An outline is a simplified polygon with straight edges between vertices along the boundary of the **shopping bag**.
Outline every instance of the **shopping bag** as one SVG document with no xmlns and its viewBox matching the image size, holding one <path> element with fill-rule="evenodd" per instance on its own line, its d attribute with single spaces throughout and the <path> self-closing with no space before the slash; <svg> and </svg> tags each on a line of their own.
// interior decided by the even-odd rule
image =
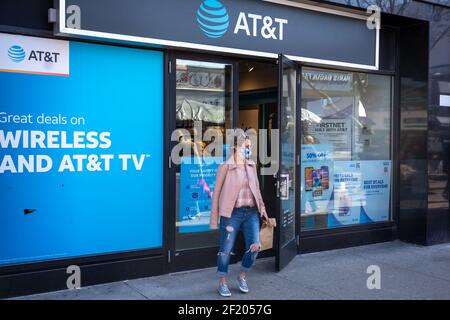
<svg viewBox="0 0 450 320">
<path fill-rule="evenodd" d="M 270 218 L 266 221 L 265 219 L 262 223 L 260 231 L 260 240 L 261 246 L 260 251 L 267 250 L 273 248 L 274 229 L 276 226 L 276 219 L 274 218 Z"/>
</svg>

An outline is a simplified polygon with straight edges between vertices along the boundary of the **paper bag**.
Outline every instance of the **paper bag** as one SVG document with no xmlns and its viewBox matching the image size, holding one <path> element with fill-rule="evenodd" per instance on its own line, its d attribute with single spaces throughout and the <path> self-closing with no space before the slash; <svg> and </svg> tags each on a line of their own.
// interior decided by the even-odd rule
<svg viewBox="0 0 450 320">
<path fill-rule="evenodd" d="M 275 218 L 271 218 L 266 221 L 264 220 L 261 226 L 260 233 L 260 240 L 261 246 L 260 251 L 267 250 L 273 248 L 274 229 L 276 226 L 276 220 Z"/>
</svg>

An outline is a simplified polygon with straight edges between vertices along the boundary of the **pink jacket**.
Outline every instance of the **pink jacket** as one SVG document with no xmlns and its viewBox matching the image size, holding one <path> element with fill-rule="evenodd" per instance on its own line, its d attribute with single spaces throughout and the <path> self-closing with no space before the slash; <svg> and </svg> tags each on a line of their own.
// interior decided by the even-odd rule
<svg viewBox="0 0 450 320">
<path fill-rule="evenodd" d="M 232 157 L 219 166 L 216 177 L 216 181 L 213 194 L 212 206 L 210 222 L 210 227 L 215 229 L 218 225 L 219 215 L 225 217 L 231 217 L 239 192 L 243 182 L 241 177 L 237 172 L 237 165 Z M 247 173 L 248 171 L 249 186 L 253 194 L 260 216 L 266 213 L 265 206 L 261 195 L 258 177 L 255 164 L 253 161 L 249 160 L 246 165 Z"/>
</svg>

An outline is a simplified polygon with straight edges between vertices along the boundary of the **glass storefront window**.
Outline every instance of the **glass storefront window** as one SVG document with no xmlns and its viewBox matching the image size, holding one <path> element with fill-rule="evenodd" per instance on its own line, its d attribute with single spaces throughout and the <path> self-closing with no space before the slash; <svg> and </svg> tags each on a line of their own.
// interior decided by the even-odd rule
<svg viewBox="0 0 450 320">
<path fill-rule="evenodd" d="M 203 61 L 176 59 L 176 125 L 179 141 L 187 145 L 191 151 L 189 155 L 181 154 L 181 164 L 176 166 L 176 209 L 177 215 L 176 250 L 183 250 L 195 248 L 213 247 L 219 243 L 217 231 L 211 231 L 209 227 L 212 195 L 214 188 L 216 172 L 220 162 L 224 160 L 228 150 L 223 150 L 222 154 L 211 154 L 206 147 L 210 142 L 207 133 L 219 132 L 223 135 L 226 128 L 232 128 L 232 80 L 233 66 L 229 64 L 216 63 Z"/>
<path fill-rule="evenodd" d="M 303 230 L 321 229 L 391 220 L 391 183 L 392 179 L 391 144 L 392 77 L 388 76 L 310 68 L 303 68 L 302 77 L 301 110 L 302 137 L 301 142 L 301 226 Z"/>
</svg>

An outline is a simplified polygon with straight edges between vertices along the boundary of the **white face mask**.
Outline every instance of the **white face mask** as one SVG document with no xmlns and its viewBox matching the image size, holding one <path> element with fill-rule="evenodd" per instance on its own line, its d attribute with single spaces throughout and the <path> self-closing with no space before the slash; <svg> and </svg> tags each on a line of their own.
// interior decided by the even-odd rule
<svg viewBox="0 0 450 320">
<path fill-rule="evenodd" d="M 252 151 L 250 147 L 242 147 L 239 149 L 240 155 L 243 157 L 241 158 L 249 159 L 251 157 L 252 153 Z"/>
</svg>

